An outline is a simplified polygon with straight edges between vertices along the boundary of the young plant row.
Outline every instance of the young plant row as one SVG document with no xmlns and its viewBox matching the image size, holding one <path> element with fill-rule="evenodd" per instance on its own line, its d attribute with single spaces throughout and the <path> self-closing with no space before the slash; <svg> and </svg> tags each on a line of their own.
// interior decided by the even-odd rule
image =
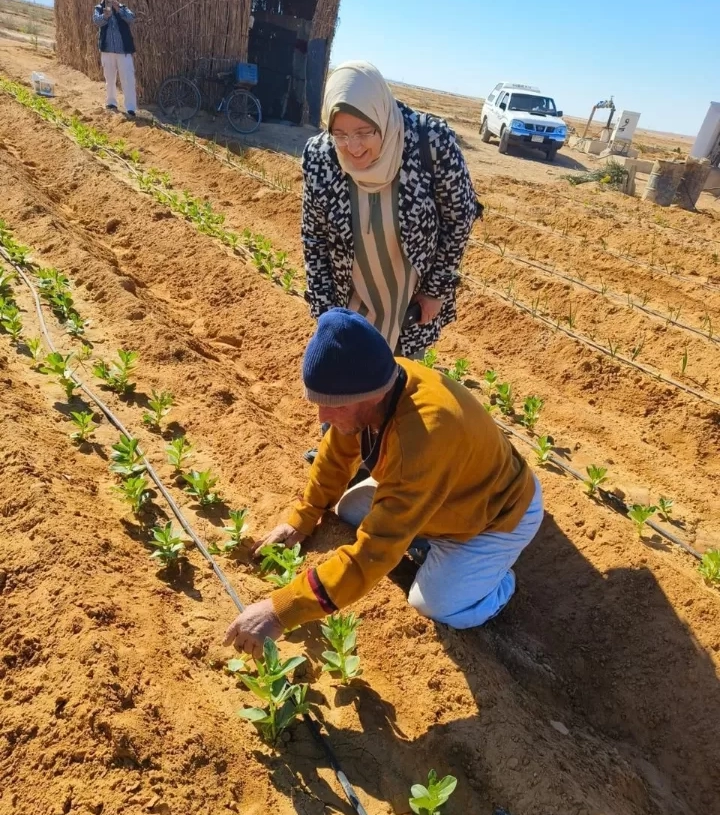
<svg viewBox="0 0 720 815">
<path fill-rule="evenodd" d="M 630 216 L 626 219 L 619 216 L 617 203 L 602 196 L 600 188 L 592 190 L 592 194 L 598 199 L 593 203 L 587 199 L 581 201 L 573 196 L 565 194 L 543 185 L 542 192 L 544 201 L 551 202 L 556 220 L 560 218 L 567 222 L 567 212 L 568 204 L 582 206 L 585 210 L 589 210 L 599 219 L 601 224 L 606 225 L 609 217 L 617 224 L 624 226 L 635 225 L 646 233 L 661 234 L 661 231 L 670 231 L 681 235 L 694 241 L 699 240 L 709 245 L 720 245 L 719 240 L 698 234 L 697 230 L 678 227 L 670 224 L 664 214 L 656 212 L 651 220 L 643 217 L 642 204 L 638 201 L 636 205 L 636 213 L 635 217 Z M 489 191 L 493 192 L 494 180 L 490 179 L 487 186 Z M 503 211 L 502 205 L 498 205 L 496 209 Z M 563 229 L 567 232 L 567 226 L 564 222 Z M 536 185 L 534 189 L 539 189 L 540 185 Z M 507 194 L 504 188 L 501 193 Z M 686 250 L 687 246 L 681 247 Z"/>
<path fill-rule="evenodd" d="M 21 85 L 0 76 L 0 88 L 12 96 L 22 105 L 34 111 L 46 121 L 67 131 L 78 145 L 91 151 L 113 157 L 118 157 L 124 161 L 141 189 L 161 204 L 186 218 L 202 233 L 218 239 L 235 251 L 245 249 L 252 263 L 265 277 L 281 286 L 289 294 L 300 294 L 298 272 L 287 264 L 287 253 L 273 250 L 268 240 L 260 235 L 253 235 L 248 229 L 239 234 L 225 227 L 225 215 L 214 210 L 210 202 L 197 198 L 185 189 L 180 193 L 173 190 L 170 175 L 155 168 L 142 169 L 140 151 L 128 146 L 124 140 L 112 140 L 105 134 L 90 125 L 86 125 L 77 118 L 66 115 L 46 99 L 37 96 Z"/>
<path fill-rule="evenodd" d="M 611 337 L 607 337 L 607 346 L 602 344 L 602 340 L 596 340 L 596 334 L 591 338 L 574 330 L 570 325 L 569 321 L 575 326 L 576 315 L 571 306 L 567 315 L 561 315 L 553 320 L 542 313 L 540 297 L 529 304 L 519 300 L 511 284 L 503 292 L 495 288 L 485 279 L 479 281 L 474 277 L 461 272 L 462 278 L 482 289 L 483 293 L 487 291 L 515 308 L 556 331 L 563 333 L 574 340 L 619 362 L 640 371 L 654 379 L 693 396 L 701 401 L 720 406 L 720 399 L 704 391 L 690 386 L 662 373 L 654 368 L 636 360 L 643 347 L 643 341 L 637 342 L 627 355 L 621 352 L 620 342 Z M 689 354 L 686 347 L 678 363 L 681 376 L 686 374 L 689 363 Z"/>
<path fill-rule="evenodd" d="M 516 254 L 507 254 L 507 241 L 501 244 L 490 240 L 486 228 L 485 239 L 482 243 L 471 239 L 470 243 L 498 255 L 514 264 L 539 270 L 552 277 L 568 282 L 620 304 L 626 305 L 630 311 L 635 309 L 665 323 L 674 326 L 682 331 L 702 337 L 715 344 L 720 344 L 720 337 L 715 334 L 716 326 L 713 322 L 713 316 L 706 307 L 699 326 L 679 320 L 683 308 L 668 302 L 666 311 L 649 308 L 650 294 L 644 290 L 638 299 L 629 293 L 624 296 L 611 290 L 601 275 L 599 287 L 587 282 L 587 274 L 579 272 L 577 276 L 546 264 L 537 262 L 535 256 L 529 259 Z M 567 321 L 571 328 L 575 327 L 572 301 L 568 297 L 570 304 L 567 317 L 561 316 L 561 321 Z M 514 294 L 514 277 L 505 290 L 508 295 Z"/>
<path fill-rule="evenodd" d="M 210 202 L 199 199 L 186 190 L 178 193 L 172 189 L 169 175 L 152 168 L 148 170 L 136 169 L 135 173 L 140 189 L 152 196 L 158 202 L 186 218 L 202 233 L 218 239 L 235 251 L 244 250 L 255 267 L 265 278 L 281 286 L 286 293 L 298 294 L 297 282 L 298 272 L 288 265 L 287 253 L 274 250 L 269 239 L 248 229 L 239 234 L 225 227 L 225 215 L 215 211 Z"/>
<path fill-rule="evenodd" d="M 511 383 L 499 381 L 498 374 L 492 370 L 487 370 L 484 375 L 483 382 L 488 391 L 488 402 L 483 405 L 490 415 L 497 409 L 508 421 L 516 421 L 533 434 L 545 401 L 537 396 L 528 396 L 523 400 L 521 412 L 517 412 L 515 406 L 515 397 Z M 461 358 L 455 360 L 446 372 L 448 377 L 463 384 L 467 383 L 470 366 L 467 359 Z M 425 354 L 421 363 L 426 367 L 432 368 L 436 367 L 438 356 L 437 351 L 431 347 Z"/>
<path fill-rule="evenodd" d="M 211 140 L 198 139 L 196 132 L 181 125 L 166 124 L 153 117 L 151 121 L 152 126 L 163 130 L 186 142 L 230 166 L 270 187 L 285 193 L 291 192 L 292 180 L 289 173 L 269 172 L 263 164 L 253 159 L 246 150 L 242 149 L 238 152 L 231 151 L 229 145 L 225 145 L 224 149 L 218 144 L 216 135 Z"/>
<path fill-rule="evenodd" d="M 497 408 L 505 420 L 516 420 L 533 435 L 544 403 L 540 397 L 530 396 L 524 399 L 521 413 L 516 414 L 512 387 L 510 383 L 499 381 L 498 374 L 493 370 L 487 370 L 483 376 L 483 384 L 488 391 L 489 401 L 483 405 L 490 414 Z M 656 513 L 668 523 L 672 523 L 673 499 L 660 495 L 656 505 L 634 504 L 627 508 L 627 515 L 634 524 L 641 538 L 645 525 Z M 698 568 L 708 583 L 720 586 L 720 550 L 711 550 L 703 556 Z M 588 495 L 595 498 L 603 497 L 599 487 L 608 481 L 608 469 L 591 464 L 586 469 L 587 477 L 584 482 Z M 536 461 L 541 466 L 554 465 L 554 439 L 548 434 L 535 438 Z M 466 359 L 456 359 L 447 371 L 447 375 L 454 380 L 463 383 L 468 383 L 469 363 Z M 438 355 L 435 349 L 428 349 L 421 363 L 430 369 L 436 366 Z"/>
<path fill-rule="evenodd" d="M 608 248 L 607 242 L 603 236 L 598 238 L 599 247 L 593 246 L 593 251 L 600 251 L 614 258 L 623 260 L 631 264 L 678 280 L 707 288 L 720 290 L 720 287 L 707 283 L 703 283 L 696 278 L 681 274 L 679 267 L 672 268 L 669 264 L 663 262 L 662 266 L 656 264 L 656 237 L 657 233 L 653 232 L 650 261 L 642 260 L 630 254 L 627 250 L 617 251 Z M 493 215 L 522 225 L 541 233 L 549 233 L 582 247 L 590 247 L 589 240 L 584 236 L 579 238 L 569 234 L 570 228 L 570 219 L 566 218 L 565 224 L 560 228 L 549 225 L 544 220 L 539 223 L 522 219 L 517 217 L 517 209 L 514 216 L 504 212 L 504 208 L 500 205 L 492 208 Z M 713 265 L 718 266 L 718 253 L 713 251 L 710 255 L 710 260 Z M 486 204 L 483 222 L 487 222 L 491 208 Z M 484 229 L 485 243 L 497 243 L 490 241 L 488 227 Z"/>
<path fill-rule="evenodd" d="M 72 137 L 80 146 L 93 151 L 110 155 L 116 154 L 136 165 L 140 162 L 140 152 L 128 147 L 124 140 L 113 140 L 95 128 L 84 123 L 76 116 L 67 115 L 46 98 L 38 96 L 26 87 L 3 76 L 0 76 L 0 89 L 12 97 L 23 106 L 33 111 L 45 121 L 68 131 Z"/>
<path fill-rule="evenodd" d="M 262 737 L 274 746 L 287 728 L 311 709 L 306 699 L 308 684 L 290 681 L 290 674 L 307 659 L 301 656 L 281 661 L 276 645 L 269 639 L 265 642 L 262 657 L 254 660 L 254 672 L 241 659 L 230 660 L 227 667 L 257 698 L 257 705 L 239 711 L 240 716 L 254 724 Z M 111 446 L 110 469 L 120 483 L 113 489 L 130 507 L 134 515 L 142 520 L 153 498 L 146 476 L 147 465 L 137 438 L 121 435 L 120 440 Z M 321 628 L 330 648 L 322 653 L 322 671 L 337 674 L 344 685 L 363 674 L 356 651 L 359 620 L 354 613 L 338 613 L 327 618 Z M 192 447 L 183 434 L 168 444 L 166 454 L 175 474 L 186 482 L 185 490 L 204 508 L 222 501 L 215 487 L 218 479 L 209 471 L 184 470 L 192 454 Z M 137 391 L 134 376 L 138 361 L 137 351 L 119 349 L 114 361 L 95 360 L 92 370 L 106 388 L 123 398 Z M 262 546 L 260 570 L 267 580 L 277 586 L 287 585 L 294 578 L 305 559 L 300 553 L 300 544 L 288 550 L 281 544 Z M 434 771 L 430 771 L 427 786 L 413 785 L 409 802 L 412 812 L 438 814 L 455 788 L 457 781 L 451 775 L 439 780 Z M 170 521 L 150 528 L 148 542 L 153 549 L 150 556 L 168 568 L 176 565 L 185 555 L 185 543 Z M 69 403 L 74 399 L 79 380 L 75 376 L 74 355 L 52 352 L 37 366 L 45 375 L 56 375 Z M 174 401 L 172 393 L 153 391 L 142 420 L 152 431 L 161 432 Z M 231 525 L 223 529 L 229 537 L 222 547 L 215 547 L 213 553 L 230 554 L 247 539 L 247 509 L 229 511 Z M 91 410 L 70 411 L 71 422 L 75 426 L 70 438 L 79 445 L 91 440 L 98 425 Z M 14 301 L 9 273 L 0 285 L 4 299 Z M 41 281 L 52 278 L 62 292 L 70 283 L 56 274 L 40 277 Z M 32 356 L 38 363 L 42 357 L 40 341 L 36 342 Z M 83 346 L 83 358 L 77 362 L 84 367 L 89 361 L 88 346 Z M 26 262 L 27 252 L 23 252 L 22 261 Z M 61 322 L 64 314 L 56 312 Z"/>
</svg>

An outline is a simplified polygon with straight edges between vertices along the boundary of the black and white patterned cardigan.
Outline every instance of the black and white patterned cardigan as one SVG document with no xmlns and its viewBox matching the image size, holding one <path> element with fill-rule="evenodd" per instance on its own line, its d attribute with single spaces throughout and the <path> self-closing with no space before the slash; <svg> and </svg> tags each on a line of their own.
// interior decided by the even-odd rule
<svg viewBox="0 0 720 815">
<path fill-rule="evenodd" d="M 456 297 L 457 273 L 476 214 L 476 199 L 468 169 L 453 132 L 444 120 L 428 115 L 427 126 L 435 179 L 423 168 L 419 143 L 418 126 L 419 114 L 398 101 L 405 123 L 405 141 L 399 181 L 399 217 L 401 240 L 406 255 L 418 274 L 420 292 L 445 300 L 440 315 L 429 324 L 411 326 L 403 330 L 400 339 L 401 353 L 406 356 L 428 348 L 438 340 L 442 327 L 456 319 Z M 347 307 L 351 297 L 354 250 L 350 193 L 348 179 L 338 161 L 336 151 L 328 134 L 324 132 L 308 140 L 303 155 L 304 190 L 302 213 L 302 234 L 307 282 L 307 298 L 314 319 L 328 309 L 336 306 Z"/>
</svg>

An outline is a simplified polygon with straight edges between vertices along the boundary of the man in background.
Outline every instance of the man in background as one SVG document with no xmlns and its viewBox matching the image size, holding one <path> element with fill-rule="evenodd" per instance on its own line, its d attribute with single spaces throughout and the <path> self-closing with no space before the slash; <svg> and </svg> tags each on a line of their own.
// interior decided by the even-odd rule
<svg viewBox="0 0 720 815">
<path fill-rule="evenodd" d="M 136 15 L 117 0 L 104 0 L 94 8 L 93 22 L 99 29 L 98 39 L 102 65 L 106 82 L 106 106 L 108 110 L 114 111 L 118 110 L 116 92 L 117 78 L 119 74 L 127 115 L 134 118 L 136 114 L 136 88 L 133 56 L 135 48 L 130 26 Z"/>
</svg>

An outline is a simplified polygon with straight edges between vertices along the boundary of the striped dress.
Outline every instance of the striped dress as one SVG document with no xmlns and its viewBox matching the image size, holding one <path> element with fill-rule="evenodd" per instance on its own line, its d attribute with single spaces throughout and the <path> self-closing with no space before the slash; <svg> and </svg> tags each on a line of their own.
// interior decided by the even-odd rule
<svg viewBox="0 0 720 815">
<path fill-rule="evenodd" d="M 378 193 L 367 193 L 362 190 L 349 178 L 355 255 L 352 276 L 353 291 L 348 307 L 363 316 L 385 337 L 391 349 L 396 350 L 405 314 L 418 282 L 418 276 L 405 254 L 400 239 L 399 213 L 398 206 L 399 176 L 392 183 Z"/>
</svg>

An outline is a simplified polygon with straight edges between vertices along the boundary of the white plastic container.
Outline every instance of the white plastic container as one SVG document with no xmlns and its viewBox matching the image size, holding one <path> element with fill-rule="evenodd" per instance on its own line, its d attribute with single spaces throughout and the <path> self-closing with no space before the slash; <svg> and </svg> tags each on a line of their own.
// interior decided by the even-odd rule
<svg viewBox="0 0 720 815">
<path fill-rule="evenodd" d="M 31 83 L 35 93 L 41 96 L 50 97 L 54 97 L 54 81 L 40 72 L 33 72 L 31 76 Z"/>
</svg>

